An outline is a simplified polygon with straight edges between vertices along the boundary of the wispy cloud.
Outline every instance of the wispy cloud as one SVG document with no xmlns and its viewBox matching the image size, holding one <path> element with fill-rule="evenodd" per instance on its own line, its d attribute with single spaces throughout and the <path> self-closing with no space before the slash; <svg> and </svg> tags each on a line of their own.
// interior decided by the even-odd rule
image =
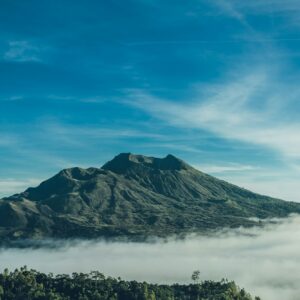
<svg viewBox="0 0 300 300">
<path fill-rule="evenodd" d="M 277 168 L 264 167 L 258 163 L 258 165 L 245 165 L 236 163 L 212 164 L 200 164 L 192 165 L 197 169 L 231 183 L 252 191 L 261 194 L 290 201 L 300 202 L 299 191 L 299 170 L 295 169 L 295 164 L 293 168 L 289 168 L 283 167 L 279 172 Z"/>
<path fill-rule="evenodd" d="M 68 124 L 52 121 L 49 121 L 42 124 L 44 130 L 48 133 L 51 138 L 63 141 L 66 143 L 85 143 L 87 139 L 98 139 L 103 138 L 107 139 L 126 138 L 144 138 L 159 139 L 163 138 L 163 135 L 144 131 L 132 128 L 124 128 L 126 127 L 116 128 L 102 127 L 99 125 L 92 125 L 80 126 L 76 125 Z"/>
<path fill-rule="evenodd" d="M 222 179 L 257 193 L 265 195 L 290 201 L 300 202 L 299 191 L 299 183 L 300 179 L 298 173 L 285 171 L 272 171 L 274 172 L 269 174 L 267 170 L 258 170 L 257 172 L 253 171 L 241 172 L 237 172 L 236 176 L 233 172 L 229 173 L 224 173 L 217 175 Z"/>
<path fill-rule="evenodd" d="M 102 103 L 106 101 L 106 99 L 102 96 L 96 96 L 84 97 L 80 97 L 64 95 L 49 95 L 45 98 L 52 100 L 65 101 L 74 101 L 86 103 Z"/>
<path fill-rule="evenodd" d="M 223 11 L 223 13 L 229 16 L 238 20 L 242 23 L 247 25 L 245 18 L 245 17 L 235 6 L 233 1 L 219 0 L 213 2 L 213 5 L 217 6 L 219 9 L 219 10 Z"/>
<path fill-rule="evenodd" d="M 245 25 L 249 24 L 247 21 L 247 17 L 252 16 L 264 16 L 264 18 L 270 18 L 274 29 L 279 26 L 281 28 L 294 27 L 299 28 L 299 17 L 300 5 L 299 1 L 295 0 L 286 0 L 288 1 L 274 0 L 262 1 L 258 0 L 250 1 L 228 0 L 218 0 L 207 3 L 218 9 L 219 13 L 228 17 L 236 19 Z M 280 16 L 282 24 L 279 24 L 272 21 Z"/>
<path fill-rule="evenodd" d="M 15 135 L 9 134 L 4 133 L 0 132 L 0 147 L 14 147 L 18 145 L 19 143 L 19 137 Z"/>
<path fill-rule="evenodd" d="M 30 178 L 23 180 L 16 179 L 12 178 L 2 179 L 0 177 L 0 198 L 6 196 L 16 193 L 22 192 L 23 191 L 29 187 L 35 186 L 39 184 L 41 181 L 41 179 L 31 178 Z"/>
<path fill-rule="evenodd" d="M 300 158 L 300 124 L 297 112 L 288 119 L 283 115 L 287 108 L 293 104 L 300 94 L 300 90 L 292 84 L 287 83 L 283 85 L 278 82 L 269 71 L 262 69 L 249 71 L 235 76 L 218 85 L 201 86 L 193 100 L 189 101 L 174 102 L 156 97 L 141 91 L 132 91 L 128 98 L 128 103 L 174 126 L 186 128 L 202 129 L 207 130 L 225 139 L 234 140 L 266 147 L 279 153 L 288 158 Z"/>
<path fill-rule="evenodd" d="M 262 1 L 258 0 L 252 1 L 247 1 L 229 0 L 228 2 L 237 9 L 247 12 L 258 13 L 270 13 L 291 12 L 295 12 L 300 10 L 300 6 L 299 1 L 295 0 L 286 0 L 288 1 L 274 0 Z"/>
<path fill-rule="evenodd" d="M 5 52 L 3 56 L 4 60 L 10 61 L 21 62 L 37 62 L 41 61 L 40 54 L 40 48 L 35 45 L 31 44 L 29 41 L 23 40 L 21 41 L 10 41 L 8 44 L 8 50 Z"/>
<path fill-rule="evenodd" d="M 19 101 L 24 99 L 24 97 L 19 95 L 15 95 L 13 96 L 12 96 L 0 98 L 0 103 L 1 101 L 5 102 L 8 102 Z"/>
<path fill-rule="evenodd" d="M 230 163 L 232 164 L 220 165 L 211 165 L 213 164 L 205 165 L 207 164 L 199 165 L 194 165 L 195 168 L 200 170 L 201 171 L 206 172 L 212 174 L 228 173 L 237 172 L 251 171 L 259 169 L 258 167 L 250 165 L 245 165 L 234 163 Z"/>
</svg>

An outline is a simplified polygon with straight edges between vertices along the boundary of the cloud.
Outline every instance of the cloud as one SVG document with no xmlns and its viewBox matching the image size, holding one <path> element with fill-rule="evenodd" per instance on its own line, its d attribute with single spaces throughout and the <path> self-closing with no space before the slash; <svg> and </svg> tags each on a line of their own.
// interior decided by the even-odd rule
<svg viewBox="0 0 300 300">
<path fill-rule="evenodd" d="M 10 41 L 8 44 L 9 48 L 4 54 L 3 58 L 8 61 L 21 62 L 37 62 L 41 61 L 40 54 L 40 48 L 36 46 L 31 44 L 30 42 L 24 40 L 22 41 Z"/>
<path fill-rule="evenodd" d="M 300 6 L 299 1 L 295 0 L 288 0 L 284 2 L 280 0 L 275 0 L 261 1 L 257 0 L 249 2 L 240 1 L 236 0 L 229 0 L 228 2 L 237 9 L 247 12 L 258 13 L 278 13 L 291 12 L 295 12 L 300 10 Z"/>
<path fill-rule="evenodd" d="M 266 15 L 267 14 L 273 16 L 273 14 L 284 14 L 288 13 L 293 15 L 300 11 L 300 6 L 299 1 L 295 0 L 289 0 L 285 1 L 277 0 L 272 0 L 262 1 L 258 0 L 250 1 L 228 0 L 227 1 L 223 0 L 217 0 L 212 3 L 208 2 L 215 7 L 219 8 L 219 11 L 228 16 L 240 20 L 244 21 L 245 15 L 250 14 L 255 14 L 257 15 L 262 14 Z"/>
<path fill-rule="evenodd" d="M 17 135 L 9 134 L 4 133 L 0 132 L 0 148 L 5 147 L 14 147 L 18 145 L 19 143 L 19 137 Z"/>
<path fill-rule="evenodd" d="M 0 102 L 3 101 L 3 102 L 7 102 L 20 101 L 24 99 L 24 97 L 19 95 L 15 95 L 13 96 L 12 96 L 0 98 Z"/>
<path fill-rule="evenodd" d="M 260 194 L 291 201 L 300 202 L 299 191 L 299 170 L 297 168 L 287 168 L 289 169 L 282 168 L 279 172 L 277 168 L 258 166 L 260 165 L 246 165 L 235 163 L 227 163 L 225 164 L 216 165 L 210 164 L 198 164 L 193 166 L 203 172 L 210 174 L 228 182 Z"/>
<path fill-rule="evenodd" d="M 245 188 L 256 192 L 262 194 L 290 201 L 300 202 L 299 191 L 299 175 L 292 178 L 291 174 L 277 172 L 277 176 L 275 176 L 270 178 L 262 176 L 257 175 L 247 175 L 247 176 L 239 174 L 239 176 L 221 176 L 221 178 L 232 183 Z"/>
<path fill-rule="evenodd" d="M 54 120 L 47 120 L 40 125 L 43 127 L 44 132 L 47 132 L 47 139 L 51 139 L 62 142 L 66 145 L 75 145 L 79 146 L 81 145 L 86 146 L 88 142 L 94 141 L 98 141 L 100 139 L 131 139 L 142 138 L 157 140 L 163 139 L 165 137 L 163 135 L 144 131 L 137 128 L 125 127 L 120 127 L 114 128 L 104 127 L 100 125 L 92 125 L 80 126 L 72 124 L 61 123 Z"/>
<path fill-rule="evenodd" d="M 72 101 L 72 102 L 76 101 L 84 103 L 103 103 L 107 101 L 106 98 L 105 98 L 101 96 L 81 97 L 70 96 L 56 95 L 49 95 L 48 94 L 47 99 L 53 100 L 64 101 Z"/>
<path fill-rule="evenodd" d="M 103 103 L 107 101 L 106 98 L 100 96 L 96 96 L 94 97 L 89 97 L 80 99 L 80 102 L 87 103 Z"/>
<path fill-rule="evenodd" d="M 286 0 L 288 1 L 274 0 L 262 1 L 258 0 L 250 1 L 228 0 L 217 0 L 219 1 L 207 2 L 211 5 L 216 8 L 223 15 L 239 20 L 243 24 L 247 26 L 247 18 L 250 20 L 249 16 L 262 16 L 266 19 L 269 18 L 273 33 L 270 32 L 268 33 L 275 36 L 281 33 L 285 33 L 285 36 L 292 28 L 299 28 L 299 17 L 300 5 L 299 1 L 295 0 Z M 298 39 L 291 38 L 290 41 Z M 280 19 L 280 22 L 276 21 Z M 255 25 L 254 21 L 252 24 Z"/>
<path fill-rule="evenodd" d="M 14 194 L 23 191 L 29 187 L 36 186 L 41 182 L 41 179 L 31 178 L 30 178 L 23 180 L 15 179 L 11 178 L 3 179 L 4 178 L 0 179 L 0 198 L 6 196 Z"/>
<path fill-rule="evenodd" d="M 233 1 L 223 0 L 218 0 L 213 2 L 213 5 L 218 7 L 219 9 L 219 10 L 223 11 L 223 13 L 239 21 L 244 24 L 246 24 L 245 17 L 241 12 L 239 12 L 235 6 Z"/>
<path fill-rule="evenodd" d="M 25 265 L 41 271 L 59 273 L 86 272 L 97 270 L 114 277 L 120 276 L 125 279 L 163 283 L 172 283 L 176 282 L 185 283 L 191 282 L 190 276 L 193 270 L 197 269 L 201 270 L 201 279 L 221 280 L 223 278 L 234 280 L 241 286 L 254 295 L 258 295 L 265 300 L 298 299 L 300 291 L 299 283 L 300 277 L 299 265 L 300 261 L 300 235 L 294 234 L 300 230 L 300 216 L 294 216 L 288 219 L 281 220 L 277 225 L 268 225 L 263 229 L 254 228 L 225 231 L 209 237 L 203 237 L 191 236 L 185 240 L 157 241 L 153 243 L 89 242 L 79 242 L 70 244 L 58 249 L 2 249 L 0 253 L 0 261 L 1 269 L 7 267 L 11 269 Z"/>
<path fill-rule="evenodd" d="M 239 74 L 218 85 L 200 86 L 195 93 L 194 99 L 189 101 L 182 99 L 181 103 L 159 98 L 139 90 L 133 91 L 129 94 L 127 103 L 140 109 L 176 127 L 206 130 L 222 138 L 261 146 L 276 151 L 286 158 L 300 158 L 300 127 L 299 116 L 292 107 L 300 95 L 300 90 L 292 83 L 285 86 L 279 83 L 267 70 L 260 69 L 255 71 Z M 287 120 L 285 112 L 293 110 Z"/>
<path fill-rule="evenodd" d="M 200 170 L 201 171 L 206 172 L 212 174 L 228 173 L 246 171 L 251 171 L 259 169 L 258 167 L 249 165 L 245 165 L 234 163 L 230 163 L 232 164 L 220 165 L 211 165 L 213 164 L 205 165 L 206 164 L 200 165 L 194 165 L 195 168 Z"/>
</svg>

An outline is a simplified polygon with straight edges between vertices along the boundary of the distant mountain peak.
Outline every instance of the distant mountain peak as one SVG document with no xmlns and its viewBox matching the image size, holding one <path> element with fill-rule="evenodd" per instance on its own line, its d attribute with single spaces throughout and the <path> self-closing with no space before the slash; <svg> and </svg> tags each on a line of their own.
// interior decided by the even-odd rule
<svg viewBox="0 0 300 300">
<path fill-rule="evenodd" d="M 108 170 L 120 174 L 125 173 L 130 170 L 138 168 L 147 168 L 159 170 L 179 170 L 191 168 L 189 165 L 180 159 L 170 154 L 163 158 L 157 158 L 148 156 L 132 154 L 133 153 L 121 153 L 113 158 L 113 159 L 102 166 L 102 169 Z"/>
</svg>

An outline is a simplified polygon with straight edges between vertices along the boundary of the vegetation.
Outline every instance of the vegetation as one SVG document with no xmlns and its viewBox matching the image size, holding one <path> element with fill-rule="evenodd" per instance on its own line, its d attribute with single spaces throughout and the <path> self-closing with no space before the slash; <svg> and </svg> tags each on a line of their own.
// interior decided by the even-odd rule
<svg viewBox="0 0 300 300">
<path fill-rule="evenodd" d="M 233 282 L 229 282 L 225 279 L 220 282 L 204 281 L 198 284 L 181 285 L 177 284 L 171 285 L 160 285 L 134 281 L 125 281 L 120 278 L 116 279 L 109 277 L 106 278 L 101 272 L 94 271 L 89 274 L 78 273 L 74 273 L 70 276 L 65 274 L 55 276 L 38 272 L 34 270 L 29 270 L 26 267 L 10 272 L 6 269 L 0 275 L 0 300 L 88 300 L 201 300 L 252 300 L 251 296 Z M 260 300 L 257 296 L 255 299 Z"/>
</svg>

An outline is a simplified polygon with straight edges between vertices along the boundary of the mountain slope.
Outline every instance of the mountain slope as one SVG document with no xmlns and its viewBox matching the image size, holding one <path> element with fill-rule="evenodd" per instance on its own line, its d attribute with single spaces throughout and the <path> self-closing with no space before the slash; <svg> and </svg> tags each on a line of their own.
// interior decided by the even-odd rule
<svg viewBox="0 0 300 300">
<path fill-rule="evenodd" d="M 0 238 L 7 239 L 54 237 L 58 238 L 81 237 L 85 238 L 124 236 L 134 238 L 138 238 L 150 236 L 164 236 L 192 232 L 204 232 L 208 230 L 226 227 L 250 226 L 257 224 L 253 218 L 284 217 L 291 213 L 300 213 L 300 204 L 276 199 L 256 194 L 205 174 L 193 168 L 181 160 L 171 155 L 161 159 L 124 153 L 117 156 L 100 168 L 73 168 L 63 170 L 53 177 L 43 182 L 37 188 L 28 188 L 25 192 L 0 200 Z"/>
</svg>

